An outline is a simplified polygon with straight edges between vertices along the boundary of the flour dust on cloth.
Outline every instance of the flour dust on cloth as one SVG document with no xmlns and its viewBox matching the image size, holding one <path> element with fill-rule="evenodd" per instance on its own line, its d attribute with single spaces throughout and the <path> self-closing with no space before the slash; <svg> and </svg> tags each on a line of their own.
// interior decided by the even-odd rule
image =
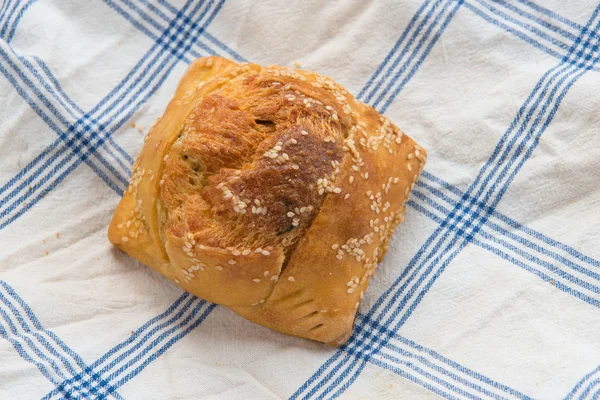
<svg viewBox="0 0 600 400">
<path fill-rule="evenodd" d="M 413 0 L 360 2 L 204 0 L 93 1 L 5 0 L 0 9 L 0 399 L 112 398 L 117 399 L 367 399 L 487 398 L 591 399 L 600 397 L 600 193 L 597 176 L 600 165 L 600 6 L 587 0 Z M 189 62 L 211 54 L 235 60 L 304 68 L 329 76 L 390 119 L 428 150 L 428 163 L 409 200 L 405 221 L 398 229 L 360 307 L 353 336 L 340 350 L 282 335 L 247 321 L 224 308 L 187 295 L 166 279 L 110 246 L 106 236 L 107 226 L 125 188 L 145 134 L 163 112 Z"/>
</svg>

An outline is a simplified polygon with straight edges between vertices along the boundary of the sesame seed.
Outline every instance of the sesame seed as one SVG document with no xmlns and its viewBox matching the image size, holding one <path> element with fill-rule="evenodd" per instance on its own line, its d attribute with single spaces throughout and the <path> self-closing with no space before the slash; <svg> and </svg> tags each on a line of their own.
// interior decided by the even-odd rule
<svg viewBox="0 0 600 400">
<path fill-rule="evenodd" d="M 121 238 L 123 242 L 127 242 L 129 239 L 126 237 L 124 236 Z"/>
<path fill-rule="evenodd" d="M 407 167 L 408 171 L 412 171 L 412 167 L 411 164 L 407 164 Z"/>
<path fill-rule="evenodd" d="M 301 134 L 305 136 L 308 135 L 308 132 L 304 130 L 301 130 Z"/>
<path fill-rule="evenodd" d="M 293 164 L 292 167 L 293 169 L 298 170 L 299 168 L 300 167 L 296 164 Z"/>
<path fill-rule="evenodd" d="M 290 139 L 290 142 L 293 144 L 297 144 L 297 140 L 295 138 L 291 138 L 293 139 Z"/>
<path fill-rule="evenodd" d="M 266 256 L 270 255 L 270 252 L 266 250 L 264 250 L 261 252 L 263 256 Z"/>
<path fill-rule="evenodd" d="M 294 278 L 291 276 L 289 276 L 288 279 L 288 281 L 293 282 L 295 282 L 295 278 Z"/>
<path fill-rule="evenodd" d="M 335 193 L 341 193 L 341 188 L 336 188 L 332 191 Z"/>
<path fill-rule="evenodd" d="M 355 289 L 354 288 L 350 288 L 347 290 L 347 294 L 348 292 L 349 294 L 354 292 Z"/>
<path fill-rule="evenodd" d="M 266 277 L 269 275 L 269 271 L 267 270 L 266 272 L 265 270 L 263 274 L 265 278 Z"/>
<path fill-rule="evenodd" d="M 288 211 L 287 216 L 291 218 L 292 217 L 295 215 L 294 212 L 289 212 Z"/>
<path fill-rule="evenodd" d="M 181 282 L 176 278 L 175 277 L 174 281 L 177 285 L 178 284 Z"/>
<path fill-rule="evenodd" d="M 339 244 L 335 244 L 333 245 L 332 246 L 333 251 L 334 250 L 338 248 L 339 246 Z"/>
<path fill-rule="evenodd" d="M 368 179 L 369 175 L 368 172 L 365 172 L 365 176 L 364 174 L 365 179 Z"/>
<path fill-rule="evenodd" d="M 231 266 L 232 265 L 236 264 L 236 261 L 232 259 L 233 260 L 229 260 L 228 262 Z"/>
<path fill-rule="evenodd" d="M 247 256 L 249 253 L 250 255 L 251 250 L 247 249 L 245 249 L 242 253 L 242 255 Z"/>
<path fill-rule="evenodd" d="M 279 279 L 277 275 L 273 275 L 270 279 L 272 281 L 277 281 Z"/>
<path fill-rule="evenodd" d="M 339 260 L 340 260 L 344 257 L 343 256 L 339 254 L 335 256 L 337 257 L 336 258 Z"/>
<path fill-rule="evenodd" d="M 218 265 L 215 267 L 216 270 L 221 271 L 223 270 L 223 267 Z"/>
<path fill-rule="evenodd" d="M 397 177 L 393 179 L 395 180 L 392 182 L 397 183 L 399 182 L 399 178 Z"/>
<path fill-rule="evenodd" d="M 260 247 L 256 249 L 255 252 L 256 253 L 261 253 L 263 251 L 262 248 L 261 249 Z"/>
<path fill-rule="evenodd" d="M 192 265 L 189 270 L 191 273 L 191 270 L 199 270 L 200 266 L 199 268 L 199 265 Z"/>
<path fill-rule="evenodd" d="M 411 159 L 415 156 L 411 153 L 412 154 L 408 154 L 407 158 L 410 160 Z"/>
<path fill-rule="evenodd" d="M 261 279 L 255 278 L 251 280 L 256 283 L 260 283 L 262 281 L 260 280 Z"/>
<path fill-rule="evenodd" d="M 347 193 L 344 197 L 344 200 L 348 199 L 350 196 L 349 192 L 348 195 Z"/>
<path fill-rule="evenodd" d="M 353 183 L 354 179 L 354 176 L 350 176 L 349 178 L 349 182 L 352 183 Z"/>
</svg>

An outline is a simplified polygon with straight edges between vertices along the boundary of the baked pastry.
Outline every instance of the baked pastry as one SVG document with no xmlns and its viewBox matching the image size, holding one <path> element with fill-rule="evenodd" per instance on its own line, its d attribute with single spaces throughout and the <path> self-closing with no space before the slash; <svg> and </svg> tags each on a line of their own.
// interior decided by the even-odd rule
<svg viewBox="0 0 600 400">
<path fill-rule="evenodd" d="M 403 219 L 407 198 L 426 160 L 425 151 L 378 112 L 360 102 L 332 80 L 311 72 L 274 66 L 262 67 L 255 64 L 240 64 L 218 57 L 205 57 L 191 63 L 165 112 L 146 137 L 129 185 L 114 214 L 107 236 L 116 247 L 151 267 L 196 296 L 226 306 L 247 319 L 283 333 L 339 346 L 348 340 L 361 299 L 371 277 L 386 252 L 392 232 Z"/>
</svg>

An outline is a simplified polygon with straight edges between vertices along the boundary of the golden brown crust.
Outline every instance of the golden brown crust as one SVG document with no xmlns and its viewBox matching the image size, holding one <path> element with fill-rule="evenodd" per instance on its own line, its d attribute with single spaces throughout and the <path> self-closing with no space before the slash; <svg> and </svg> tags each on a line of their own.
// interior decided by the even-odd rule
<svg viewBox="0 0 600 400">
<path fill-rule="evenodd" d="M 109 229 L 109 239 L 117 247 L 179 284 L 184 289 L 207 300 L 226 305 L 244 317 L 278 331 L 339 346 L 348 340 L 360 301 L 378 262 L 382 260 L 394 228 L 402 221 L 407 197 L 425 162 L 426 152 L 382 115 L 358 101 L 333 81 L 317 74 L 273 66 L 263 67 L 253 64 L 237 64 L 216 56 L 196 60 L 184 75 L 164 115 L 151 130 L 135 165 L 131 183 L 116 211 Z"/>
</svg>

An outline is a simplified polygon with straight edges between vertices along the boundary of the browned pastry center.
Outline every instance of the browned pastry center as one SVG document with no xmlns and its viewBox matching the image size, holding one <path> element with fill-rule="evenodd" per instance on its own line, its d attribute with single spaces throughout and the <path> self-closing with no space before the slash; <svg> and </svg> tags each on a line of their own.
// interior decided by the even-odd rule
<svg viewBox="0 0 600 400">
<path fill-rule="evenodd" d="M 425 151 L 373 109 L 359 102 L 333 81 L 313 73 L 278 67 L 263 67 L 253 64 L 238 64 L 216 57 L 198 59 L 187 71 L 165 113 L 145 139 L 145 145 L 135 165 L 131 183 L 115 214 L 109 230 L 109 237 L 112 243 L 180 285 L 186 290 L 207 300 L 226 305 L 247 318 L 281 332 L 339 345 L 348 339 L 360 301 L 377 264 L 383 257 L 393 230 L 402 219 L 408 194 L 425 161 Z"/>
</svg>

